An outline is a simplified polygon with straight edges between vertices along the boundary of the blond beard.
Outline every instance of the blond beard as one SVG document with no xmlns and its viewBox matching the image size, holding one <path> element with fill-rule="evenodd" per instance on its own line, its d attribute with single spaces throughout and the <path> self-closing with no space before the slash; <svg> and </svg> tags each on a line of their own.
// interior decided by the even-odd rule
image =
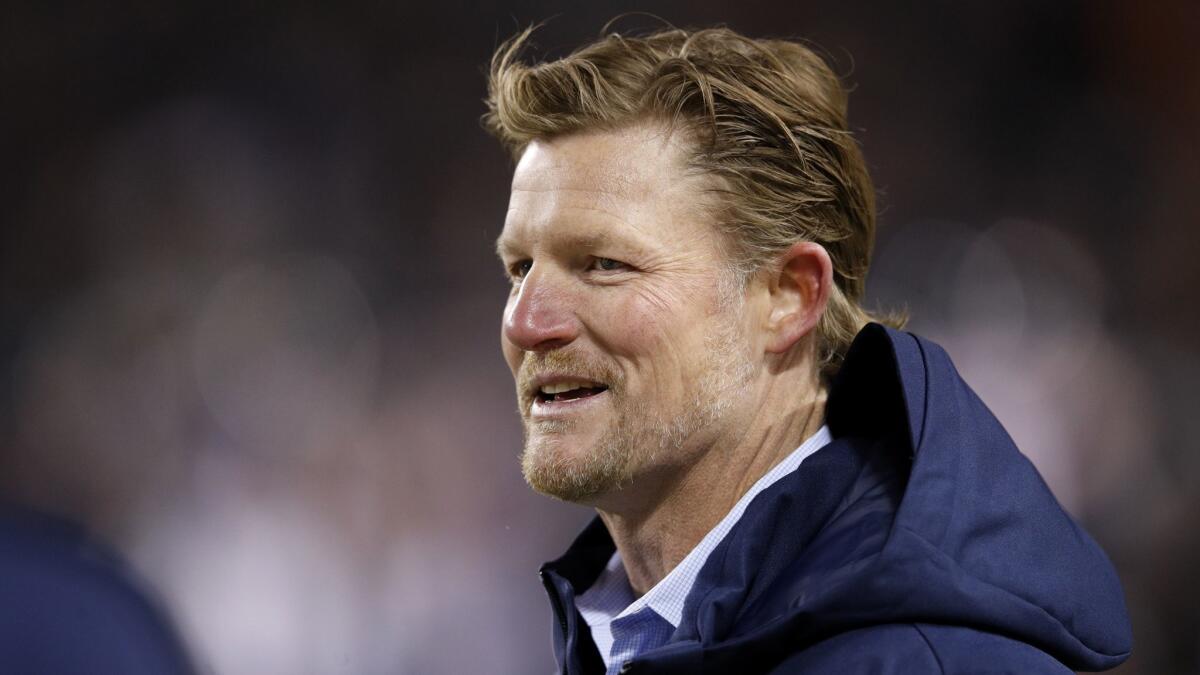
<svg viewBox="0 0 1200 675">
<path fill-rule="evenodd" d="M 642 468 L 656 464 L 662 455 L 677 453 L 697 431 L 721 422 L 746 384 L 752 379 L 755 368 L 736 329 L 739 313 L 723 296 L 721 313 L 712 330 L 705 338 L 705 359 L 701 366 L 701 375 L 689 398 L 681 401 L 678 409 L 650 414 L 638 402 L 626 398 L 623 383 L 615 381 L 609 389 L 617 419 L 591 449 L 581 452 L 574 448 L 565 449 L 553 442 L 553 436 L 570 434 L 576 424 L 573 419 L 533 423 L 524 419 L 525 446 L 521 456 L 522 470 L 527 483 L 538 492 L 569 502 L 589 503 L 599 496 L 617 491 L 629 485 Z M 531 429 L 531 424 L 537 424 L 536 436 L 549 442 L 539 443 Z M 592 365 L 583 367 L 585 372 L 596 372 L 597 368 Z M 597 381 L 614 382 L 596 376 Z"/>
</svg>

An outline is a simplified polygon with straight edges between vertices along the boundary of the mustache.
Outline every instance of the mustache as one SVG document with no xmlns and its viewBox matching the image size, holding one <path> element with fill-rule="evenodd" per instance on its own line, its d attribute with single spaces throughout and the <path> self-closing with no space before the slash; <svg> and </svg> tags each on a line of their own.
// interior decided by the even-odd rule
<svg viewBox="0 0 1200 675">
<path fill-rule="evenodd" d="M 602 360 L 582 353 L 555 351 L 527 354 L 518 371 L 517 383 L 520 394 L 525 395 L 531 391 L 537 378 L 550 373 L 565 373 L 584 379 L 605 384 L 611 389 L 619 389 L 623 381 L 618 370 Z"/>
</svg>

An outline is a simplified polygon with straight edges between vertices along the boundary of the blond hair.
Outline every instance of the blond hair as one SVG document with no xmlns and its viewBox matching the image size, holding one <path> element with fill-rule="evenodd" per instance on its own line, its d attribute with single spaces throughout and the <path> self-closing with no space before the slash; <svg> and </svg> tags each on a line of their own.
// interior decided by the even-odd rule
<svg viewBox="0 0 1200 675">
<path fill-rule="evenodd" d="M 829 253 L 833 266 L 834 287 L 816 333 L 818 366 L 828 375 L 835 371 L 859 328 L 873 320 L 901 327 L 902 316 L 874 317 L 860 306 L 873 247 L 876 223 L 873 187 L 860 151 L 847 126 L 847 95 L 838 78 L 814 51 L 793 41 L 750 39 L 724 27 L 693 31 L 670 29 L 642 36 L 610 33 L 560 59 L 528 66 L 519 59 L 535 27 L 530 27 L 503 43 L 492 58 L 484 126 L 518 158 L 530 141 L 591 129 L 612 129 L 653 119 L 691 132 L 692 147 L 691 167 L 714 177 L 712 190 L 718 224 L 728 236 L 732 257 L 741 280 L 770 261 L 773 255 L 799 241 L 819 242 Z"/>
</svg>

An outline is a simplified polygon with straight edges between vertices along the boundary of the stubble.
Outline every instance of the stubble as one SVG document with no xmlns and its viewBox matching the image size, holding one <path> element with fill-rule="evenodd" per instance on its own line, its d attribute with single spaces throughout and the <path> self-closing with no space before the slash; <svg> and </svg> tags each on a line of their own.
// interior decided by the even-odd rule
<svg viewBox="0 0 1200 675">
<path fill-rule="evenodd" d="M 578 355 L 552 352 L 530 357 L 537 359 L 523 368 L 521 382 L 527 382 L 538 372 L 556 368 L 608 383 L 615 419 L 591 448 L 566 447 L 566 442 L 579 424 L 576 420 L 530 421 L 527 409 L 522 411 L 525 439 L 521 462 L 525 480 L 536 491 L 567 502 L 586 503 L 629 486 L 643 468 L 669 460 L 668 455 L 677 455 L 700 430 L 721 422 L 753 376 L 755 367 L 735 326 L 739 308 L 722 296 L 721 311 L 705 338 L 705 354 L 699 366 L 700 374 L 688 393 L 668 409 L 657 408 L 652 401 L 632 400 L 616 370 Z"/>
</svg>

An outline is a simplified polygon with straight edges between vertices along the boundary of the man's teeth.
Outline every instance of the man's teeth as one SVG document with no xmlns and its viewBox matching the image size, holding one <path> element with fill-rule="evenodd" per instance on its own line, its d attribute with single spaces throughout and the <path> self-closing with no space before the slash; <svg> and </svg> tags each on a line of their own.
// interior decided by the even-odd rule
<svg viewBox="0 0 1200 675">
<path fill-rule="evenodd" d="M 583 382 L 572 382 L 568 381 L 554 384 L 548 384 L 541 387 L 540 392 L 546 395 L 550 395 L 567 392 L 572 390 L 586 388 L 593 388 L 597 386 L 593 383 Z"/>
</svg>

